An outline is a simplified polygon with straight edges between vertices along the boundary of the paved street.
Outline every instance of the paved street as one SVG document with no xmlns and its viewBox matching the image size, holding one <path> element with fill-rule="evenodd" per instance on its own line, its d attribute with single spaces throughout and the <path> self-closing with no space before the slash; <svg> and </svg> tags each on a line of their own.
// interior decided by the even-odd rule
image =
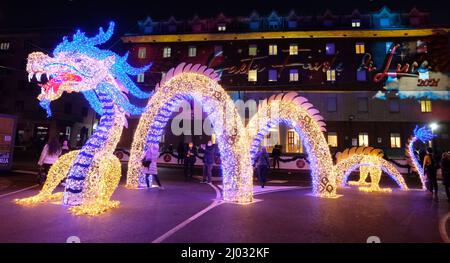
<svg viewBox="0 0 450 263">
<path fill-rule="evenodd" d="M 200 183 L 196 180 L 185 182 L 181 170 L 173 168 L 160 168 L 160 176 L 166 190 L 156 188 L 139 190 L 127 190 L 121 185 L 114 195 L 114 199 L 121 201 L 120 207 L 98 217 L 81 217 L 73 216 L 60 204 L 44 204 L 32 207 L 24 207 L 13 204 L 13 199 L 32 195 L 36 193 L 38 188 L 19 191 L 33 185 L 34 175 L 0 176 L 0 217 L 2 221 L 0 228 L 0 242 L 65 242 L 69 236 L 78 236 L 82 242 L 365 242 L 369 236 L 378 236 L 382 242 L 443 242 L 449 236 L 450 222 L 445 222 L 439 231 L 440 220 L 448 214 L 450 206 L 442 192 L 440 203 L 433 202 L 427 193 L 419 191 L 403 192 L 398 191 L 388 194 L 373 194 L 363 193 L 351 188 L 343 189 L 338 192 L 344 195 L 337 199 L 320 199 L 310 195 L 309 181 L 306 175 L 286 175 L 282 177 L 276 173 L 272 173 L 269 185 L 264 192 L 256 185 L 256 202 L 249 205 L 240 205 L 218 202 L 216 197 L 220 182 L 215 182 L 215 186 Z M 386 179 L 383 184 L 389 184 L 390 180 Z"/>
</svg>

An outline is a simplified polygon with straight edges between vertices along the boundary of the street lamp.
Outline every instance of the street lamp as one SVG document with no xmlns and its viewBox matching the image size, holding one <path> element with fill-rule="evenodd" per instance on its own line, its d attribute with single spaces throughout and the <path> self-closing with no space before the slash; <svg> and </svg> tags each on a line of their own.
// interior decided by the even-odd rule
<svg viewBox="0 0 450 263">
<path fill-rule="evenodd" d="M 438 129 L 439 125 L 435 122 L 429 124 L 429 128 L 430 128 L 432 133 L 434 134 L 434 131 Z M 434 143 L 432 138 L 429 144 L 430 144 L 430 147 L 434 148 Z"/>
<path fill-rule="evenodd" d="M 440 126 L 436 123 L 434 122 L 430 124 L 429 125 L 429 126 L 432 132 L 433 132 Z"/>
</svg>

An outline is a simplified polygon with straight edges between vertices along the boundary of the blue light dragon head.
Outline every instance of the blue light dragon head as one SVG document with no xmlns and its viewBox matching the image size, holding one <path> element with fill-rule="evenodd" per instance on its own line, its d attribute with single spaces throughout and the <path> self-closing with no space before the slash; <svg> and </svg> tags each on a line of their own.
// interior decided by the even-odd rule
<svg viewBox="0 0 450 263">
<path fill-rule="evenodd" d="M 421 141 L 425 143 L 433 139 L 436 135 L 432 133 L 431 129 L 430 129 L 425 126 L 419 128 L 419 127 L 417 124 L 414 130 L 414 136 Z"/>
<path fill-rule="evenodd" d="M 65 92 L 81 92 L 87 99 L 94 110 L 101 114 L 102 110 L 97 95 L 99 91 L 108 93 L 115 102 L 124 109 L 124 111 L 130 114 L 140 114 L 142 110 L 129 103 L 128 99 L 126 94 L 130 93 L 136 97 L 143 99 L 147 98 L 152 94 L 141 91 L 130 78 L 129 75 L 137 75 L 143 73 L 149 69 L 151 65 L 148 65 L 141 68 L 134 68 L 127 63 L 128 53 L 122 57 L 109 50 L 101 49 L 98 46 L 108 41 L 111 37 L 113 33 L 115 24 L 111 22 L 106 32 L 101 27 L 97 36 L 91 37 L 87 37 L 84 32 L 78 30 L 73 36 L 71 41 L 65 36 L 62 42 L 53 50 L 53 57 L 47 55 L 41 52 L 30 53 L 28 57 L 27 70 L 30 81 L 35 75 L 38 82 L 45 81 L 39 85 L 41 88 L 41 93 L 38 97 L 41 106 L 46 110 L 48 115 L 51 116 L 50 102 L 59 98 Z M 41 78 L 46 75 L 46 79 Z"/>
</svg>

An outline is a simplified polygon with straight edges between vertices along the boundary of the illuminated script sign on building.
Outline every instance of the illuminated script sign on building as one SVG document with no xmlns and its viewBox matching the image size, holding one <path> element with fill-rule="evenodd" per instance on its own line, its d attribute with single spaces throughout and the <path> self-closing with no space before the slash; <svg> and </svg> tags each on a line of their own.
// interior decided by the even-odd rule
<svg viewBox="0 0 450 263">
<path fill-rule="evenodd" d="M 12 160 L 14 144 L 15 127 L 16 121 L 15 117 L 7 115 L 0 114 L 0 169 L 10 169 L 12 164 Z"/>
</svg>

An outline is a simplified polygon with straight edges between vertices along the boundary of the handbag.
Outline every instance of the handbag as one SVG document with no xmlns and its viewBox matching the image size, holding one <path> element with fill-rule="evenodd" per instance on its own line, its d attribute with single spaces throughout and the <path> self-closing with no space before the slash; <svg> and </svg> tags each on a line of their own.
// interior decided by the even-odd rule
<svg viewBox="0 0 450 263">
<path fill-rule="evenodd" d="M 150 163 L 151 165 L 151 160 L 148 160 L 144 157 L 141 162 L 142 162 L 142 166 L 147 167 L 149 167 Z"/>
</svg>

